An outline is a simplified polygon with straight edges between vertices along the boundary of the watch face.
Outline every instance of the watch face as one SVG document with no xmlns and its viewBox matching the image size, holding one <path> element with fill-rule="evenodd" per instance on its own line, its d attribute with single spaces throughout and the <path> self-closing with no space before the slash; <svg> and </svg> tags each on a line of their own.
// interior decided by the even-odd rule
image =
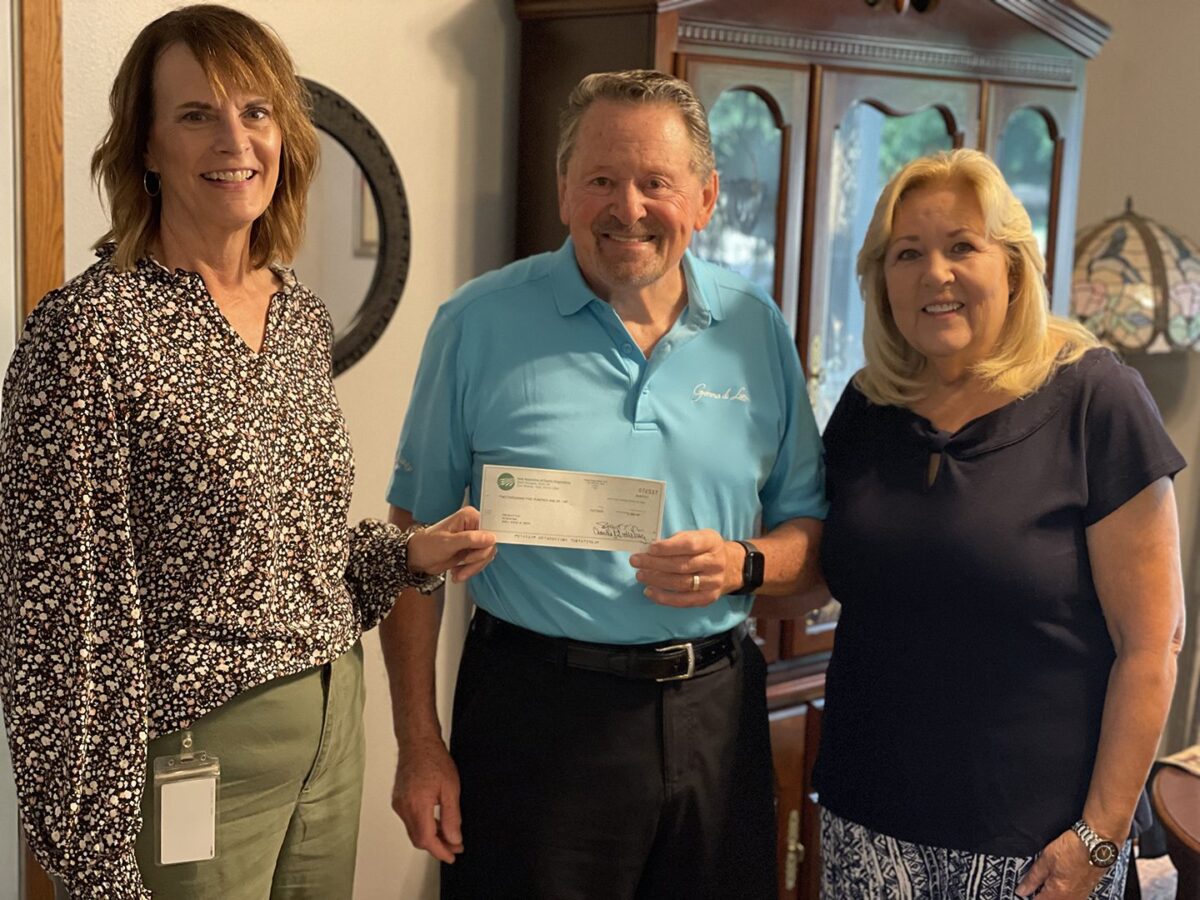
<svg viewBox="0 0 1200 900">
<path fill-rule="evenodd" d="M 1092 848 L 1090 855 L 1090 862 L 1095 866 L 1103 868 L 1111 867 L 1118 857 L 1118 849 L 1116 844 L 1110 841 L 1101 841 Z"/>
<path fill-rule="evenodd" d="M 746 552 L 742 572 L 742 587 L 735 593 L 742 595 L 751 594 L 762 585 L 764 578 L 764 556 L 754 545 L 747 541 L 738 540 Z"/>
<path fill-rule="evenodd" d="M 761 586 L 764 572 L 763 555 L 756 550 L 747 554 L 743 570 L 743 589 L 755 589 Z"/>
</svg>

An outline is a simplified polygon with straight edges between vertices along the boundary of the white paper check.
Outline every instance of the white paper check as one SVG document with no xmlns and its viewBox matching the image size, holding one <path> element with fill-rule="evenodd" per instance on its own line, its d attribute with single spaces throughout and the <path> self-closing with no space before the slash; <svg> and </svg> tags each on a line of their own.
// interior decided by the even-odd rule
<svg viewBox="0 0 1200 900">
<path fill-rule="evenodd" d="M 656 480 L 552 469 L 484 465 L 480 505 L 482 529 L 495 533 L 500 543 L 630 552 L 643 550 L 660 536 L 666 483 Z"/>
</svg>

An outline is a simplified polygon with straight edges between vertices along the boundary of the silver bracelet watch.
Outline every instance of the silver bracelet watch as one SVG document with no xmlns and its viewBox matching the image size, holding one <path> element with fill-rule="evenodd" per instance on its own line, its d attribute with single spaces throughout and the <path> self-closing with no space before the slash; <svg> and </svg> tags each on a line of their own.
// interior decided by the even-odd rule
<svg viewBox="0 0 1200 900">
<path fill-rule="evenodd" d="M 1119 849 L 1116 842 L 1100 837 L 1082 818 L 1073 825 L 1071 830 L 1078 836 L 1088 850 L 1090 866 L 1106 869 L 1112 866 L 1117 860 L 1119 856 Z"/>
</svg>

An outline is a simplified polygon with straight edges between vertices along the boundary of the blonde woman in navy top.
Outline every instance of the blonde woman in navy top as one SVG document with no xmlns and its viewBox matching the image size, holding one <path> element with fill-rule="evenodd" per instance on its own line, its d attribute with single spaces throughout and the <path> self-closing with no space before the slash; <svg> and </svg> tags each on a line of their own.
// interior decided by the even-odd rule
<svg viewBox="0 0 1200 900">
<path fill-rule="evenodd" d="M 815 779 L 822 805 L 823 897 L 832 898 L 899 896 L 993 900 L 1036 894 L 1042 900 L 1121 897 L 1128 863 L 1130 824 L 1168 711 L 1184 624 L 1176 509 L 1171 477 L 1184 466 L 1140 377 L 1080 327 L 1048 315 L 1043 262 L 1026 213 L 991 160 L 976 151 L 959 150 L 913 161 L 883 190 L 857 262 L 866 308 L 865 367 L 847 388 L 825 432 L 829 511 L 821 556 L 826 579 L 843 608 L 829 673 L 824 731 Z"/>
</svg>

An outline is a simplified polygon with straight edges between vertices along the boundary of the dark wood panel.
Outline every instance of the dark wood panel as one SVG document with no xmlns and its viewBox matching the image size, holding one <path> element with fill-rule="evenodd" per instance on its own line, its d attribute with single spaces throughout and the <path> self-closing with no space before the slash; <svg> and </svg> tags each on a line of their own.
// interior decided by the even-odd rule
<svg viewBox="0 0 1200 900">
<path fill-rule="evenodd" d="M 800 596 L 799 604 L 803 609 L 812 610 L 808 614 L 785 622 L 782 631 L 781 654 L 784 659 L 807 656 L 832 650 L 836 621 L 830 622 L 820 621 L 820 611 L 832 599 L 826 586 L 821 585 Z"/>
<path fill-rule="evenodd" d="M 23 900 L 55 900 L 55 891 L 51 881 L 37 861 L 22 838 L 21 844 L 22 858 L 22 867 L 21 876 Z"/>
<path fill-rule="evenodd" d="M 750 620 L 752 628 L 752 637 L 762 653 L 765 660 L 769 665 L 775 662 L 780 658 L 780 620 L 755 618 Z"/>
<path fill-rule="evenodd" d="M 1090 16 L 1069 17 L 1031 16 L 1025 20 L 1004 6 L 1048 7 L 1057 6 L 1056 0 L 960 0 L 939 3 L 925 14 L 912 10 L 897 15 L 892 3 L 882 3 L 873 8 L 860 0 L 806 0 L 802 4 L 791 0 L 704 0 L 680 8 L 685 19 L 793 32 L 822 32 L 841 36 L 869 38 L 875 46 L 891 41 L 957 47 L 967 45 L 980 50 L 1011 51 L 1065 57 L 1080 53 L 1084 44 L 1090 52 L 1084 55 L 1094 56 L 1099 47 L 1097 36 L 1107 37 L 1107 26 Z"/>
<path fill-rule="evenodd" d="M 518 187 L 516 194 L 516 258 L 559 248 L 567 233 L 558 216 L 555 161 L 559 116 L 571 90 L 582 77 L 593 72 L 656 67 L 657 22 L 652 14 L 638 13 L 622 15 L 534 19 L 523 22 L 520 82 L 521 125 L 518 137 Z"/>
<path fill-rule="evenodd" d="M 625 13 L 630 12 L 654 13 L 667 4 L 658 0 L 515 0 L 514 7 L 518 18 L 527 19 Z"/>
<path fill-rule="evenodd" d="M 807 656 L 816 653 L 828 652 L 833 649 L 836 627 L 836 622 L 813 624 L 808 617 L 787 623 L 783 640 L 781 642 L 781 652 L 784 658 Z"/>
<path fill-rule="evenodd" d="M 799 873 L 806 851 L 800 837 L 804 798 L 804 768 L 807 706 L 799 705 L 770 713 L 770 730 L 776 783 L 777 849 L 777 860 L 780 900 L 798 900 Z"/>
<path fill-rule="evenodd" d="M 810 316 L 812 281 L 812 252 L 815 208 L 822 111 L 821 102 L 824 71 L 820 65 L 812 67 L 810 82 L 805 157 L 805 178 L 802 200 L 802 217 L 801 240 L 799 249 L 800 263 L 799 313 L 795 335 L 795 344 L 806 378 L 811 376 L 808 355 L 810 336 Z"/>
<path fill-rule="evenodd" d="M 777 671 L 770 677 L 767 690 L 768 708 L 774 710 L 815 700 L 823 696 L 825 687 L 825 661 L 812 664 L 818 670 L 794 674 L 786 671 Z"/>
<path fill-rule="evenodd" d="M 655 18 L 654 68 L 660 71 L 674 74 L 679 77 L 675 69 L 677 61 L 678 27 L 678 13 L 662 13 Z"/>
<path fill-rule="evenodd" d="M 752 4 L 741 0 L 515 0 L 515 9 L 519 18 L 566 17 L 637 12 L 652 14 L 678 10 L 687 20 L 794 31 L 805 30 L 830 32 L 842 35 L 865 35 L 884 40 L 891 38 L 955 44 L 966 34 L 974 45 L 1009 49 L 1015 43 L 1020 51 L 1065 56 L 1073 52 L 1093 58 L 1111 32 L 1109 25 L 1071 0 L 961 0 L 936 4 L 925 13 L 910 8 L 899 14 L 894 3 L 881 3 L 874 7 L 855 0 L 756 0 Z"/>
<path fill-rule="evenodd" d="M 820 824 L 820 808 L 816 801 L 816 794 L 809 793 L 804 796 L 801 812 L 800 829 L 800 839 L 805 849 L 805 856 L 797 874 L 797 900 L 819 900 L 820 894 L 821 867 Z"/>
<path fill-rule="evenodd" d="M 825 701 L 821 698 L 808 703 L 806 721 L 804 776 L 804 801 L 801 820 L 801 840 L 806 848 L 806 857 L 799 873 L 799 894 L 802 900 L 818 900 L 820 893 L 821 850 L 820 841 L 820 810 L 812 781 L 812 775 L 819 749 Z"/>
</svg>

